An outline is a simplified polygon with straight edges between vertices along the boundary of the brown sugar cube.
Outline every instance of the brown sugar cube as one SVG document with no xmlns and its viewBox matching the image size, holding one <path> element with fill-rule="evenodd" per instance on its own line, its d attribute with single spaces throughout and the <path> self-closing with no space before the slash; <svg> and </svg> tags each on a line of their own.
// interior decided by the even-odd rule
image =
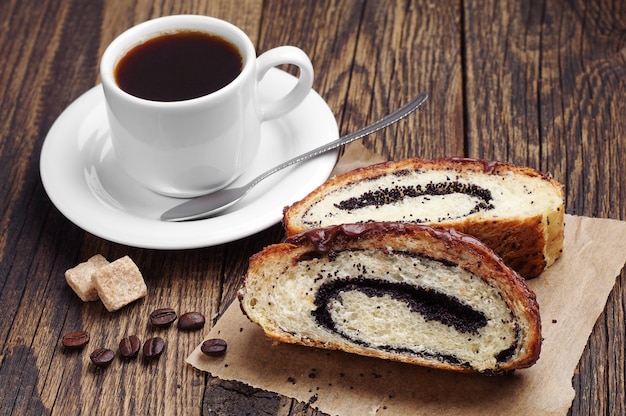
<svg viewBox="0 0 626 416">
<path fill-rule="evenodd" d="M 65 277 L 68 284 L 79 297 L 85 302 L 98 300 L 99 298 L 97 291 L 92 281 L 92 274 L 97 270 L 109 264 L 109 263 L 104 256 L 97 254 L 88 259 L 86 262 L 81 263 L 65 272 Z"/>
<path fill-rule="evenodd" d="M 108 311 L 113 312 L 138 299 L 146 296 L 147 289 L 141 273 L 135 263 L 127 256 L 125 256 L 96 271 L 92 276 L 96 289 L 101 300 Z"/>
</svg>

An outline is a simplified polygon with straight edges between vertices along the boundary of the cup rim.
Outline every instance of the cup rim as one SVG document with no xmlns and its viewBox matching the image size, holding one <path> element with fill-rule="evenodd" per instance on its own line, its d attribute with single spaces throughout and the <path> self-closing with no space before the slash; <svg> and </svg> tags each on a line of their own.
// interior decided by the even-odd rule
<svg viewBox="0 0 626 416">
<path fill-rule="evenodd" d="M 256 53 L 254 46 L 246 33 L 232 23 L 211 16 L 186 14 L 164 16 L 148 20 L 133 26 L 121 33 L 106 47 L 100 62 L 100 76 L 102 84 L 106 91 L 116 94 L 120 97 L 138 104 L 162 108 L 167 107 L 182 107 L 192 105 L 196 105 L 205 101 L 213 101 L 218 100 L 227 95 L 244 83 L 253 69 Z M 173 101 L 156 101 L 137 97 L 121 89 L 115 80 L 114 70 L 120 59 L 130 50 L 144 41 L 165 33 L 169 33 L 183 30 L 196 30 L 211 33 L 222 37 L 235 45 L 242 55 L 243 65 L 241 72 L 230 83 L 216 91 L 202 96 L 185 100 Z"/>
</svg>

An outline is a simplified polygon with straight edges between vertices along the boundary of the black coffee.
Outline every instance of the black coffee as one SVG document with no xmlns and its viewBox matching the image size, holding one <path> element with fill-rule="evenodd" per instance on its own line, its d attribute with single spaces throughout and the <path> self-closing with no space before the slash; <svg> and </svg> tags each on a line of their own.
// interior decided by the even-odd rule
<svg viewBox="0 0 626 416">
<path fill-rule="evenodd" d="M 195 31 L 179 31 L 152 38 L 130 50 L 117 64 L 114 75 L 117 83 L 121 89 L 134 96 L 153 101 L 179 101 L 201 97 L 221 89 L 235 79 L 243 68 L 243 59 L 237 47 L 225 39 L 207 32 Z"/>
</svg>

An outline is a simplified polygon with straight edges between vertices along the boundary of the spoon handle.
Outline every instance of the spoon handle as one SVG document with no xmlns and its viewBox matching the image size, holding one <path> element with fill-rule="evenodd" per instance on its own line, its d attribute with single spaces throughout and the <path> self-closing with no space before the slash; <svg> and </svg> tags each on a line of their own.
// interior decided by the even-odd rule
<svg viewBox="0 0 626 416">
<path fill-rule="evenodd" d="M 273 174 L 291 165 L 314 157 L 382 129 L 402 119 L 412 113 L 427 100 L 428 94 L 422 93 L 398 109 L 372 124 L 352 133 L 289 160 L 261 174 L 245 185 L 235 188 L 228 188 L 206 195 L 191 199 L 167 211 L 160 216 L 162 221 L 184 221 L 205 218 L 227 208 L 242 198 L 257 184 Z"/>
<path fill-rule="evenodd" d="M 396 110 L 375 122 L 361 129 L 318 147 L 310 151 L 290 159 L 258 176 L 249 183 L 246 188 L 251 188 L 268 177 L 285 168 L 292 165 L 309 159 L 361 138 L 385 128 L 409 115 L 424 103 L 428 97 L 428 93 L 421 93 Z"/>
</svg>

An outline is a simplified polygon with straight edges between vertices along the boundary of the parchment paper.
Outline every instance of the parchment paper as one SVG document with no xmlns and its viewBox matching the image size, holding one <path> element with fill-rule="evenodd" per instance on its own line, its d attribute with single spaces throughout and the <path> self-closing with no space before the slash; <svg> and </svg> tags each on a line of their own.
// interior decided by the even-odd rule
<svg viewBox="0 0 626 416">
<path fill-rule="evenodd" d="M 529 281 L 529 285 L 536 293 L 541 312 L 544 339 L 540 358 L 535 366 L 504 376 L 488 376 L 459 374 L 332 351 L 274 343 L 266 338 L 261 328 L 247 320 L 235 300 L 205 338 L 223 337 L 228 343 L 227 353 L 221 357 L 209 357 L 201 353 L 199 345 L 188 358 L 187 363 L 223 379 L 233 380 L 295 398 L 331 415 L 513 415 L 566 415 L 575 394 L 571 380 L 588 338 L 626 259 L 626 222 L 566 215 L 564 252 L 561 258 L 538 278 Z"/>
</svg>

